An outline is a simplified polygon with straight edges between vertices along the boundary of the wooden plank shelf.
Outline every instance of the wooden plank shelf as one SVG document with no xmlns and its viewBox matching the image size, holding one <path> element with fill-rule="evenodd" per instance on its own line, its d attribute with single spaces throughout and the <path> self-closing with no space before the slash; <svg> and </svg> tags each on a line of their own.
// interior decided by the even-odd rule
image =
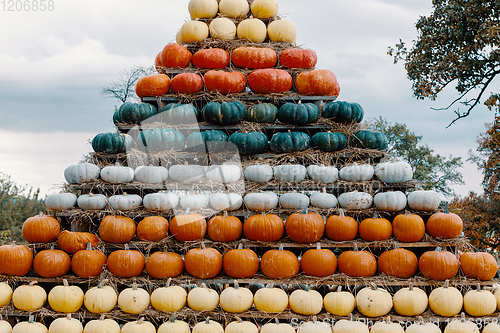
<svg viewBox="0 0 500 333">
<path fill-rule="evenodd" d="M 196 101 L 223 100 L 239 100 L 243 102 L 252 102 L 256 103 L 261 102 L 277 102 L 281 103 L 292 102 L 298 103 L 299 101 L 312 103 L 317 102 L 327 102 L 336 100 L 336 96 L 313 96 L 301 95 L 295 92 L 289 92 L 281 94 L 266 94 L 268 95 L 254 94 L 249 92 L 222 96 L 219 94 L 214 93 L 212 94 L 204 92 L 203 94 L 193 95 L 191 96 L 170 94 L 157 97 L 143 97 L 141 101 L 148 103 L 172 103 L 181 102 L 187 99 Z M 185 72 L 185 70 L 181 70 L 179 72 Z M 177 73 L 175 70 L 171 73 Z M 193 73 L 195 70 L 193 67 Z"/>
</svg>

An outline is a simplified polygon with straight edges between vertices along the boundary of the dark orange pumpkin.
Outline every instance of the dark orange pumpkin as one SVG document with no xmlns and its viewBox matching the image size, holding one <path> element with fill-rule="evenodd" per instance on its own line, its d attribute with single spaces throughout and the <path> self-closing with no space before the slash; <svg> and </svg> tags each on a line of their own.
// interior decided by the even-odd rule
<svg viewBox="0 0 500 333">
<path fill-rule="evenodd" d="M 223 216 L 219 215 L 213 217 L 208 221 L 207 230 L 208 236 L 214 241 L 225 242 L 229 242 L 237 240 L 241 237 L 242 231 L 242 224 L 239 218 L 232 216 L 228 216 L 226 211 Z"/>
<path fill-rule="evenodd" d="M 205 236 L 207 228 L 207 224 L 205 219 L 202 215 L 198 214 L 189 214 L 185 215 L 178 215 L 173 218 L 170 223 L 170 233 L 179 241 L 192 241 L 201 239 Z"/>
<path fill-rule="evenodd" d="M 219 70 L 209 70 L 204 76 L 205 86 L 208 91 L 216 91 L 224 95 L 233 93 L 239 93 L 244 91 L 246 86 L 246 79 L 244 74 L 236 71 L 232 72 L 228 72 Z"/>
<path fill-rule="evenodd" d="M 134 221 L 130 218 L 123 216 L 119 216 L 109 215 L 104 217 L 100 223 L 99 230 L 99 235 L 101 239 L 107 242 L 117 244 L 129 242 L 134 236 L 136 232 L 136 226 Z"/>
<path fill-rule="evenodd" d="M 203 89 L 203 80 L 201 76 L 195 73 L 182 73 L 175 75 L 171 81 L 171 89 L 173 93 L 182 94 L 193 94 L 199 92 Z"/>
<path fill-rule="evenodd" d="M 40 214 L 29 218 L 24 221 L 22 229 L 23 236 L 26 241 L 30 243 L 45 243 L 53 241 L 57 238 L 60 232 L 60 225 L 58 221 L 52 216 L 44 215 L 41 212 Z"/>
<path fill-rule="evenodd" d="M 484 281 L 492 280 L 495 276 L 498 269 L 496 260 L 494 256 L 489 253 L 485 252 L 466 252 L 461 255 L 459 259 L 461 268 L 466 277 L 475 278 Z"/>
<path fill-rule="evenodd" d="M 444 280 L 449 279 L 455 276 L 458 272 L 459 267 L 459 263 L 455 255 L 448 251 L 442 251 L 441 248 L 436 248 L 436 251 L 428 251 L 423 253 L 419 259 L 419 270 L 425 277 L 436 280 Z"/>
<path fill-rule="evenodd" d="M 359 234 L 362 239 L 368 241 L 379 241 L 386 240 L 390 238 L 392 234 L 392 226 L 389 220 L 382 218 L 367 218 L 362 221 L 359 226 Z"/>
<path fill-rule="evenodd" d="M 349 241 L 355 239 L 358 233 L 358 225 L 357 221 L 353 218 L 349 216 L 345 216 L 343 210 L 341 210 L 339 215 L 333 215 L 327 218 L 325 228 L 326 236 L 330 239 L 336 241 Z"/>
<path fill-rule="evenodd" d="M 280 93 L 288 91 L 292 88 L 293 82 L 291 75 L 287 71 L 278 69 L 258 69 L 249 74 L 248 79 L 248 86 L 253 92 L 257 94 L 261 94 Z"/>
<path fill-rule="evenodd" d="M 158 72 L 164 72 L 164 68 L 183 68 L 189 65 L 191 61 L 192 55 L 190 51 L 182 45 L 175 43 L 170 43 L 165 46 L 161 52 L 159 52 L 155 59 L 155 66 Z"/>
<path fill-rule="evenodd" d="M 415 254 L 411 251 L 405 249 L 399 248 L 383 252 L 379 257 L 378 262 L 378 268 L 380 272 L 392 276 L 400 278 L 408 278 L 415 275 L 418 269 L 418 259 Z"/>
<path fill-rule="evenodd" d="M 152 277 L 158 279 L 163 279 L 168 278 L 175 277 L 179 275 L 183 272 L 184 268 L 184 262 L 182 258 L 179 254 L 172 252 L 161 252 L 159 251 L 152 254 L 147 260 L 145 266 L 147 273 Z"/>
<path fill-rule="evenodd" d="M 36 273 L 42 277 L 51 278 L 60 276 L 64 275 L 69 271 L 71 264 L 71 260 L 68 254 L 63 251 L 58 249 L 54 249 L 54 246 L 52 244 L 51 249 L 45 250 L 40 251 L 35 257 L 33 261 L 33 267 Z"/>
<path fill-rule="evenodd" d="M 293 48 L 283 50 L 280 54 L 279 60 L 281 65 L 290 68 L 311 68 L 316 66 L 317 60 L 317 55 L 313 50 L 307 49 Z"/>
<path fill-rule="evenodd" d="M 392 226 L 393 230 L 393 234 L 396 239 L 401 242 L 418 242 L 424 237 L 425 233 L 425 224 L 423 220 L 419 215 L 415 214 L 399 214 L 393 219 Z"/>
<path fill-rule="evenodd" d="M 222 49 L 218 48 L 211 48 L 207 49 L 203 49 L 198 51 L 193 54 L 192 61 L 193 65 L 200 68 L 211 69 L 220 69 L 224 68 L 228 66 L 230 61 L 230 56 L 228 52 Z"/>
<path fill-rule="evenodd" d="M 155 242 L 164 239 L 168 234 L 168 227 L 169 225 L 168 220 L 161 216 L 148 216 L 141 220 L 137 226 L 137 236 L 139 240 L 147 241 L 151 241 Z"/>
<path fill-rule="evenodd" d="M 351 277 L 368 277 L 372 276 L 376 273 L 377 267 L 377 261 L 373 254 L 367 251 L 358 251 L 356 246 L 354 250 L 342 252 L 339 256 L 337 262 L 337 267 L 340 272 L 345 274 Z"/>
<path fill-rule="evenodd" d="M 287 250 L 283 250 L 283 246 L 281 243 L 279 250 L 268 250 L 262 255 L 260 264 L 262 273 L 268 277 L 277 279 L 290 278 L 298 274 L 300 268 L 300 264 L 298 259 L 296 255 L 292 252 Z"/>
<path fill-rule="evenodd" d="M 324 233 L 325 225 L 324 221 L 322 216 L 316 213 L 295 213 L 288 216 L 285 223 L 285 229 L 287 234 L 290 239 L 296 242 L 301 243 L 311 243 L 316 242 L 321 239 Z"/>
<path fill-rule="evenodd" d="M 238 248 L 230 250 L 224 255 L 223 262 L 223 267 L 226 274 L 231 277 L 236 278 L 249 278 L 256 274 L 259 268 L 259 259 L 257 255 L 253 250 L 249 249 L 244 249 L 241 243 Z"/>
<path fill-rule="evenodd" d="M 14 242 L 15 243 L 0 246 L 0 274 L 4 275 L 17 276 L 23 276 L 27 274 L 30 270 L 32 266 L 33 258 L 33 254 L 31 250 L 27 247 L 23 245 L 18 245 Z"/>
<path fill-rule="evenodd" d="M 432 214 L 429 218 L 426 225 L 427 233 L 435 238 L 449 239 L 454 238 L 460 236 L 463 230 L 463 220 L 456 214 L 448 212 L 448 208 L 446 205 L 445 211 Z"/>
<path fill-rule="evenodd" d="M 87 248 L 87 243 L 90 242 L 92 246 L 96 246 L 98 244 L 99 240 L 95 234 L 87 232 L 73 232 L 65 230 L 59 234 L 58 239 L 58 244 L 61 249 L 69 254 L 73 254 L 80 250 L 83 250 Z"/>
<path fill-rule="evenodd" d="M 302 255 L 300 263 L 301 269 L 306 275 L 321 277 L 329 276 L 335 273 L 337 266 L 337 259 L 335 255 L 331 250 L 327 249 L 321 249 L 319 242 L 316 249 L 309 249 Z"/>
<path fill-rule="evenodd" d="M 236 67 L 252 69 L 259 69 L 270 68 L 275 66 L 277 62 L 277 56 L 276 52 L 272 49 L 268 48 L 248 47 L 238 47 L 233 51 L 231 55 L 231 59 L 233 63 Z"/>
<path fill-rule="evenodd" d="M 246 238 L 250 240 L 267 241 L 271 242 L 280 240 L 282 238 L 284 231 L 284 223 L 282 219 L 278 216 L 274 214 L 266 214 L 257 214 L 250 217 L 244 222 L 243 228 L 243 232 Z"/>
<path fill-rule="evenodd" d="M 92 249 L 91 243 L 89 242 L 85 250 L 81 250 L 75 253 L 72 258 L 71 264 L 71 268 L 74 274 L 82 278 L 87 278 L 97 276 L 101 274 L 103 268 L 106 263 L 107 259 L 104 253 L 100 251 Z"/>
<path fill-rule="evenodd" d="M 295 87 L 298 93 L 303 95 L 324 96 L 334 96 L 338 95 L 340 88 L 338 84 L 337 79 L 333 72 L 330 71 L 330 70 L 320 69 L 310 71 L 301 73 L 296 77 L 295 83 Z"/>
<path fill-rule="evenodd" d="M 141 78 L 137 81 L 135 89 L 136 94 L 139 98 L 148 97 L 155 97 L 164 95 L 169 92 L 171 83 L 170 79 L 167 75 L 163 74 L 153 74 Z"/>
<path fill-rule="evenodd" d="M 206 279 L 216 277 L 222 269 L 223 261 L 222 255 L 216 249 L 212 248 L 206 248 L 203 243 L 202 243 L 200 248 L 191 249 L 186 253 L 185 258 L 185 268 L 188 274 L 195 277 L 202 279 Z"/>
<path fill-rule="evenodd" d="M 126 243 L 124 250 L 116 250 L 109 254 L 107 261 L 107 266 L 109 271 L 116 276 L 126 278 L 133 277 L 141 275 L 144 269 L 145 264 L 145 260 L 144 255 L 140 252 L 136 250 L 130 250 Z"/>
</svg>

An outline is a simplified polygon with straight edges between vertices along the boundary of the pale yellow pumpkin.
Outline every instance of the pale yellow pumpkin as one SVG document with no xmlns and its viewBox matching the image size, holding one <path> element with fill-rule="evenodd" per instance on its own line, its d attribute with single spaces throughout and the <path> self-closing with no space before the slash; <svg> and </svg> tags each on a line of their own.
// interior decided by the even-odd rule
<svg viewBox="0 0 500 333">
<path fill-rule="evenodd" d="M 224 40 L 225 41 L 229 41 L 234 39 L 236 35 L 236 26 L 230 19 L 226 18 L 216 18 L 210 23 L 209 27 L 210 37 L 216 39 Z"/>
<path fill-rule="evenodd" d="M 259 332 L 257 326 L 253 323 L 249 321 L 244 321 L 238 320 L 240 321 L 234 321 L 228 324 L 225 329 L 224 333 L 257 333 Z"/>
<path fill-rule="evenodd" d="M 500 284 L 494 284 L 493 287 L 495 288 L 494 291 L 494 295 L 496 299 L 497 303 L 497 309 L 500 310 Z"/>
<path fill-rule="evenodd" d="M 13 291 L 11 287 L 6 283 L 4 282 L 0 282 L 0 308 L 9 304 L 11 300 Z"/>
<path fill-rule="evenodd" d="M 124 312 L 132 314 L 139 314 L 145 311 L 149 307 L 150 301 L 150 297 L 149 293 L 145 290 L 137 287 L 137 285 L 134 281 L 132 288 L 127 288 L 120 292 L 118 299 L 118 305 L 120 309 Z"/>
<path fill-rule="evenodd" d="M 144 320 L 144 318 L 140 318 L 138 321 L 134 321 L 124 324 L 121 330 L 121 333 L 156 333 L 156 329 L 154 325 L 153 324 L 149 322 Z"/>
<path fill-rule="evenodd" d="M 355 306 L 355 298 L 353 294 L 347 291 L 343 291 L 340 285 L 335 292 L 329 292 L 324 298 L 324 306 L 326 311 L 334 315 L 339 316 L 346 316 L 350 314 L 354 310 Z"/>
<path fill-rule="evenodd" d="M 218 11 L 218 7 L 219 5 L 217 0 L 190 0 L 188 4 L 188 10 L 190 14 L 192 19 L 201 18 L 212 18 L 216 16 Z"/>
<path fill-rule="evenodd" d="M 187 299 L 188 306 L 192 309 L 196 311 L 211 311 L 217 308 L 219 301 L 219 296 L 217 292 L 213 289 L 209 288 L 203 283 L 200 287 L 194 288 L 190 290 L 188 294 Z"/>
<path fill-rule="evenodd" d="M 187 293 L 183 287 L 177 286 L 170 286 L 171 279 L 168 279 L 165 287 L 161 287 L 154 290 L 151 295 L 151 304 L 157 311 L 168 312 L 173 312 L 178 311 L 185 306 L 187 297 Z"/>
<path fill-rule="evenodd" d="M 84 293 L 80 287 L 76 286 L 70 286 L 67 280 L 63 278 L 63 285 L 56 286 L 49 291 L 48 298 L 48 302 L 50 306 L 54 311 L 58 312 L 69 313 L 73 313 L 79 310 L 83 304 L 84 298 Z"/>
<path fill-rule="evenodd" d="M 463 318 L 459 319 L 454 319 L 450 322 L 449 322 L 445 328 L 444 333 L 478 333 L 480 332 L 478 326 L 472 321 L 467 320 Z"/>
<path fill-rule="evenodd" d="M 257 290 L 254 296 L 254 305 L 257 310 L 262 311 L 268 313 L 278 313 L 283 311 L 287 308 L 288 304 L 288 296 L 284 290 L 280 288 L 274 288 L 271 284 L 268 287 Z"/>
<path fill-rule="evenodd" d="M 11 333 L 12 331 L 12 327 L 9 322 L 8 322 L 4 320 L 0 320 L 0 333 Z"/>
<path fill-rule="evenodd" d="M 215 321 L 209 320 L 208 316 L 206 320 L 207 321 L 200 322 L 195 325 L 192 331 L 192 333 L 224 333 L 224 328 L 219 323 Z"/>
<path fill-rule="evenodd" d="M 207 24 L 201 21 L 188 21 L 183 24 L 180 31 L 180 37 L 183 43 L 193 43 L 200 42 L 208 38 L 209 34 L 209 29 Z"/>
<path fill-rule="evenodd" d="M 482 317 L 491 315 L 497 309 L 497 304 L 495 296 L 489 291 L 485 290 L 481 290 L 480 284 L 478 285 L 476 290 L 469 290 L 465 295 L 463 299 L 464 310 L 471 316 L 478 316 Z"/>
<path fill-rule="evenodd" d="M 184 44 L 183 43 L 182 37 L 181 30 L 179 29 L 176 34 L 176 43 L 180 44 Z"/>
<path fill-rule="evenodd" d="M 463 299 L 462 295 L 458 289 L 454 287 L 449 287 L 449 282 L 450 281 L 446 280 L 443 287 L 439 287 L 433 290 L 432 291 L 429 296 L 429 306 L 434 313 L 441 316 L 453 316 L 457 315 L 461 311 L 463 304 Z"/>
<path fill-rule="evenodd" d="M 383 316 L 390 312 L 392 308 L 393 304 L 392 298 L 390 294 L 387 290 L 375 287 L 376 286 L 370 286 L 362 289 L 357 293 L 356 298 L 356 306 L 359 312 L 368 317 L 378 317 Z"/>
<path fill-rule="evenodd" d="M 189 324 L 183 321 L 175 319 L 175 315 L 172 315 L 172 316 L 171 320 L 164 323 L 159 327 L 157 333 L 191 333 L 191 328 L 190 330 Z"/>
<path fill-rule="evenodd" d="M 31 281 L 28 285 L 24 285 L 17 287 L 14 291 L 12 295 L 12 302 L 15 308 L 24 311 L 34 311 L 41 308 L 45 303 L 47 299 L 47 295 L 45 291 L 42 287 L 35 285 L 38 281 Z"/>
<path fill-rule="evenodd" d="M 253 303 L 253 295 L 250 289 L 242 287 L 238 285 L 237 281 L 234 281 L 234 287 L 230 287 L 226 288 L 221 292 L 220 297 L 220 304 L 222 309 L 227 312 L 234 313 L 238 313 L 246 311 L 250 309 Z"/>
<path fill-rule="evenodd" d="M 375 323 L 373 327 L 371 328 L 370 333 L 404 333 L 404 330 L 399 323 L 392 322 L 388 321 L 384 321 L 380 322 L 380 321 Z"/>
<path fill-rule="evenodd" d="M 34 321 L 34 316 L 30 315 L 28 321 L 26 321 L 18 322 L 12 329 L 12 333 L 48 333 L 48 330 L 46 326 L 40 323 Z"/>
<path fill-rule="evenodd" d="M 332 329 L 330 325 L 327 323 L 321 321 L 317 321 L 315 316 L 313 319 L 314 320 L 305 322 L 297 329 L 297 333 L 332 333 Z"/>
<path fill-rule="evenodd" d="M 333 327 L 332 333 L 369 333 L 369 330 L 367 326 L 362 322 L 358 321 L 341 319 L 341 320 L 337 321 Z"/>
<path fill-rule="evenodd" d="M 279 8 L 277 2 L 274 0 L 254 0 L 252 4 L 251 5 L 251 11 L 253 16 L 257 18 L 270 18 L 275 16 L 278 14 L 278 10 Z"/>
<path fill-rule="evenodd" d="M 255 18 L 250 18 L 242 21 L 238 24 L 237 29 L 237 35 L 239 39 L 247 39 L 255 43 L 260 43 L 264 42 L 267 36 L 267 28 L 264 22 L 259 19 Z"/>
<path fill-rule="evenodd" d="M 219 5 L 219 12 L 223 15 L 233 18 L 247 17 L 250 7 L 247 0 L 220 0 Z"/>
<path fill-rule="evenodd" d="M 279 323 L 278 319 L 276 318 L 274 323 L 270 322 L 263 325 L 260 331 L 260 333 L 293 333 L 297 332 L 295 330 L 290 324 L 286 323 Z"/>
<path fill-rule="evenodd" d="M 95 313 L 104 313 L 113 310 L 117 303 L 117 294 L 113 287 L 104 285 L 109 281 L 106 279 L 100 281 L 98 285 L 87 290 L 84 297 L 84 304 L 88 311 Z"/>
<path fill-rule="evenodd" d="M 305 290 L 299 289 L 292 292 L 289 298 L 289 304 L 292 311 L 299 314 L 306 315 L 315 315 L 322 311 L 323 303 L 323 299 L 320 293 L 314 290 L 310 290 L 307 286 Z"/>
<path fill-rule="evenodd" d="M 290 21 L 285 19 L 280 19 L 282 20 L 278 20 L 271 22 L 268 26 L 268 33 L 269 39 L 273 42 L 280 42 L 295 43 L 296 39 L 296 28 L 294 24 Z"/>
<path fill-rule="evenodd" d="M 484 327 L 482 333 L 500 333 L 500 324 L 497 322 L 492 322 L 488 324 Z"/>
<path fill-rule="evenodd" d="M 75 318 L 71 318 L 71 314 L 68 314 L 66 317 L 58 318 L 51 323 L 49 327 L 49 333 L 83 333 L 83 326 L 81 322 Z"/>
<path fill-rule="evenodd" d="M 416 322 L 411 325 L 405 330 L 405 333 L 442 333 L 441 329 L 436 325 L 437 324 L 431 323 Z"/>
<path fill-rule="evenodd" d="M 426 292 L 419 288 L 415 288 L 412 284 L 407 288 L 403 288 L 399 290 L 394 294 L 393 298 L 393 302 L 394 310 L 399 314 L 405 316 L 417 316 L 423 313 L 427 309 L 428 303 L 428 298 Z"/>
<path fill-rule="evenodd" d="M 105 318 L 105 317 L 104 313 L 98 320 L 92 320 L 87 323 L 84 328 L 84 333 L 120 333 L 121 329 L 118 323 L 114 320 Z"/>
</svg>

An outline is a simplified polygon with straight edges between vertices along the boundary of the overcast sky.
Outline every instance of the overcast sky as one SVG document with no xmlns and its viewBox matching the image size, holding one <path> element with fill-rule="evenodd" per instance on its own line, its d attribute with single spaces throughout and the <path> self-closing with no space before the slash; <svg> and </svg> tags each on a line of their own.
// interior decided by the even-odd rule
<svg viewBox="0 0 500 333">
<path fill-rule="evenodd" d="M 41 189 L 43 193 L 52 193 L 64 182 L 63 171 L 68 166 L 79 162 L 82 156 L 92 151 L 89 141 L 96 133 L 114 131 L 111 119 L 117 101 L 100 96 L 101 88 L 118 78 L 120 71 L 136 65 L 148 66 L 152 64 L 157 53 L 168 43 L 175 40 L 175 34 L 184 22 L 189 19 L 188 0 L 54 0 L 53 11 L 7 11 L 1 7 L 0 32 L 0 172 L 11 175 L 14 181 Z M 484 123 L 493 120 L 493 115 L 481 106 L 469 117 L 446 129 L 453 116 L 452 112 L 434 112 L 431 107 L 445 107 L 455 96 L 451 90 L 434 102 L 417 100 L 412 97 L 411 82 L 407 80 L 403 64 L 394 65 L 386 50 L 401 39 L 410 42 L 417 36 L 414 25 L 418 18 L 431 12 L 431 0 L 278 0 L 280 16 L 292 21 L 297 26 L 297 44 L 316 50 L 318 57 L 318 68 L 330 69 L 336 74 L 341 86 L 340 100 L 355 101 L 364 106 L 366 118 L 382 116 L 393 122 L 406 123 L 410 129 L 423 137 L 423 141 L 440 154 L 466 157 L 469 149 L 475 150 L 477 135 L 484 130 Z M 474 165 L 467 164 L 463 171 L 466 185 L 455 187 L 458 193 L 465 194 L 470 190 L 479 191 L 482 177 Z"/>
</svg>

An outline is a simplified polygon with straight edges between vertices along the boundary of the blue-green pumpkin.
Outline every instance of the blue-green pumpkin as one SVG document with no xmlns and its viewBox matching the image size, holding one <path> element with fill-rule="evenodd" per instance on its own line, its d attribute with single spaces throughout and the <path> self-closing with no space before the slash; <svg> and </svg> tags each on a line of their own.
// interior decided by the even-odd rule
<svg viewBox="0 0 500 333">
<path fill-rule="evenodd" d="M 140 147 L 144 147 L 146 151 L 157 152 L 168 150 L 182 150 L 184 147 L 184 135 L 178 131 L 168 128 L 156 128 L 154 129 L 148 129 L 141 132 L 137 137 L 137 145 Z"/>
<path fill-rule="evenodd" d="M 383 133 L 377 131 L 361 130 L 352 135 L 349 140 L 349 144 L 352 146 L 361 148 L 381 150 L 387 149 L 388 147 L 387 139 Z"/>
<path fill-rule="evenodd" d="M 202 108 L 201 113 L 202 118 L 207 122 L 216 124 L 221 125 L 233 125 L 238 123 L 246 117 L 246 107 L 241 101 L 235 100 L 236 101 L 218 103 L 220 102 L 209 102 Z"/>
<path fill-rule="evenodd" d="M 281 132 L 275 133 L 271 139 L 270 143 L 270 147 L 272 151 L 280 153 L 289 153 L 301 151 L 308 149 L 310 146 L 310 137 L 306 133 L 297 131 L 296 132 L 292 132 Z"/>
<path fill-rule="evenodd" d="M 304 125 L 316 122 L 320 115 L 319 107 L 312 103 L 291 103 L 289 102 L 282 105 L 279 110 L 278 116 L 278 120 L 284 123 L 298 125 Z"/>
<path fill-rule="evenodd" d="M 113 117 L 113 122 L 116 124 L 120 123 L 133 124 L 137 124 L 157 114 L 157 109 L 154 105 L 147 103 L 136 103 L 126 102 L 120 106 L 118 110 L 114 112 Z"/>
<path fill-rule="evenodd" d="M 268 138 L 264 133 L 260 132 L 237 132 L 232 134 L 229 138 L 229 142 L 234 143 L 237 147 L 240 154 L 257 154 L 265 152 L 267 148 L 268 144 Z"/>
<path fill-rule="evenodd" d="M 362 107 L 357 103 L 351 103 L 344 101 L 334 101 L 328 103 L 324 105 L 321 111 L 321 117 L 328 118 L 340 123 L 360 123 L 363 119 L 364 115 L 364 111 Z"/>
<path fill-rule="evenodd" d="M 188 148 L 203 145 L 208 141 L 217 142 L 224 142 L 228 141 L 228 135 L 224 132 L 220 130 L 208 130 L 206 131 L 194 132 L 188 135 L 186 139 L 186 145 Z"/>
<path fill-rule="evenodd" d="M 160 109 L 159 114 L 160 121 L 170 124 L 189 124 L 196 123 L 199 115 L 199 111 L 197 107 L 192 104 L 174 103 L 170 103 Z"/>
<path fill-rule="evenodd" d="M 252 105 L 247 111 L 246 114 L 246 120 L 253 122 L 262 123 L 274 123 L 278 116 L 278 108 L 274 105 L 270 103 L 260 103 Z"/>
<path fill-rule="evenodd" d="M 92 140 L 91 145 L 95 152 L 108 153 L 113 154 L 126 153 L 127 149 L 133 147 L 134 141 L 132 137 L 126 134 L 120 133 L 110 132 L 97 134 Z"/>
<path fill-rule="evenodd" d="M 344 134 L 337 132 L 318 132 L 311 137 L 311 145 L 325 152 L 332 152 L 341 150 L 347 147 L 347 139 Z"/>
</svg>

